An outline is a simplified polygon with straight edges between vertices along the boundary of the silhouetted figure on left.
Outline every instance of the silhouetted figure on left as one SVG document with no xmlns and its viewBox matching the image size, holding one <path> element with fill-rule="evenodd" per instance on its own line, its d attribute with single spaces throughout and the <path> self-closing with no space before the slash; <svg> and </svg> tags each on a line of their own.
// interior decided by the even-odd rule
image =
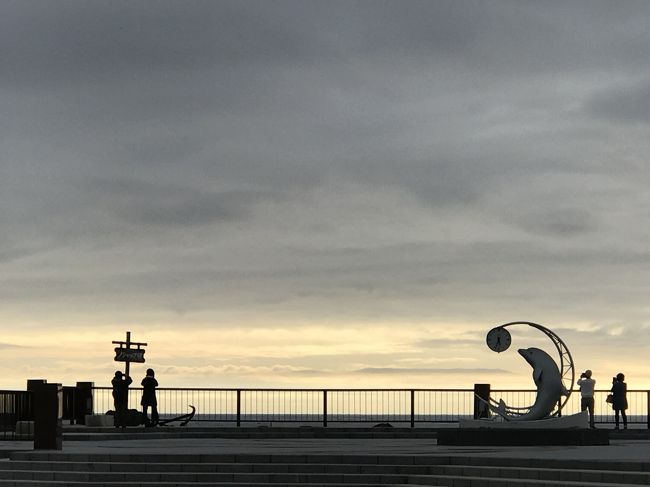
<svg viewBox="0 0 650 487">
<path fill-rule="evenodd" d="M 154 426 L 158 423 L 159 419 L 157 408 L 156 387 L 158 387 L 158 383 L 155 377 L 154 369 L 149 368 L 146 373 L 146 377 L 142 380 L 141 384 L 143 388 L 143 393 L 141 403 L 146 426 Z M 147 412 L 149 407 L 151 407 L 151 420 L 148 419 Z"/>
<path fill-rule="evenodd" d="M 115 414 L 114 419 L 116 427 L 126 427 L 126 417 L 128 406 L 128 390 L 129 386 L 132 382 L 132 380 L 129 376 L 125 376 L 121 371 L 116 371 L 114 377 L 111 382 L 113 388 L 112 393 L 114 400 Z"/>
<path fill-rule="evenodd" d="M 619 429 L 619 413 L 623 420 L 623 425 L 624 429 L 627 429 L 627 422 L 626 409 L 628 408 L 628 404 L 626 395 L 627 391 L 627 385 L 624 381 L 625 377 L 623 373 L 618 373 L 613 379 L 613 385 L 611 390 L 613 397 L 612 407 L 615 413 L 615 429 Z"/>
</svg>

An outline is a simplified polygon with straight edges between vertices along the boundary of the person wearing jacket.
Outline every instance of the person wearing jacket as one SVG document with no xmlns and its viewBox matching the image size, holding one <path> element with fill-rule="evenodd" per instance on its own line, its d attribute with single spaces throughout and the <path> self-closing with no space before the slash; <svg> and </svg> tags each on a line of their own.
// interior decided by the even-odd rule
<svg viewBox="0 0 650 487">
<path fill-rule="evenodd" d="M 126 417 L 128 406 L 128 390 L 132 381 L 131 377 L 125 375 L 120 371 L 116 371 L 111 382 L 112 386 L 112 393 L 114 401 L 115 413 L 114 420 L 116 428 L 120 426 L 125 427 L 126 425 Z"/>
<path fill-rule="evenodd" d="M 141 384 L 143 388 L 143 393 L 141 401 L 141 404 L 143 408 L 143 412 L 145 419 L 145 425 L 150 426 L 154 426 L 158 423 L 159 419 L 157 408 L 156 387 L 158 387 L 158 383 L 155 377 L 154 369 L 149 368 L 146 373 L 146 377 L 142 380 Z M 148 419 L 147 412 L 149 407 L 151 407 L 151 420 Z"/>
<path fill-rule="evenodd" d="M 623 418 L 623 428 L 627 430 L 627 422 L 626 409 L 628 408 L 628 404 L 626 395 L 627 391 L 627 385 L 624 381 L 625 377 L 623 373 L 618 373 L 613 379 L 613 384 L 611 390 L 613 397 L 612 407 L 615 413 L 615 429 L 619 429 L 619 415 Z"/>
</svg>

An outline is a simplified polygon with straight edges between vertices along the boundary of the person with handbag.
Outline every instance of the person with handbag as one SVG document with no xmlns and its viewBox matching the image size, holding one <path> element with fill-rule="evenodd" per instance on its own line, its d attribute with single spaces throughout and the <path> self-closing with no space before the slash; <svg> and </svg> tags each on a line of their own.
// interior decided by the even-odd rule
<svg viewBox="0 0 650 487">
<path fill-rule="evenodd" d="M 579 386 L 581 395 L 581 410 L 583 411 L 588 410 L 590 428 L 595 428 L 594 419 L 594 390 L 596 381 L 592 377 L 592 370 L 587 370 L 581 374 L 577 384 Z"/>
<path fill-rule="evenodd" d="M 625 377 L 623 373 L 618 373 L 613 379 L 613 385 L 611 389 L 612 397 L 612 407 L 615 413 L 615 429 L 619 429 L 619 414 L 623 420 L 623 428 L 627 430 L 627 422 L 626 409 L 628 408 L 628 404 L 626 395 L 627 391 L 627 385 L 624 381 Z"/>
<path fill-rule="evenodd" d="M 146 426 L 150 427 L 158 425 L 159 417 L 157 408 L 156 387 L 158 387 L 158 383 L 155 377 L 154 369 L 149 368 L 146 372 L 146 377 L 142 380 L 141 384 L 143 388 L 143 393 L 141 403 Z M 148 419 L 147 412 L 149 407 L 151 407 L 151 420 Z"/>
</svg>

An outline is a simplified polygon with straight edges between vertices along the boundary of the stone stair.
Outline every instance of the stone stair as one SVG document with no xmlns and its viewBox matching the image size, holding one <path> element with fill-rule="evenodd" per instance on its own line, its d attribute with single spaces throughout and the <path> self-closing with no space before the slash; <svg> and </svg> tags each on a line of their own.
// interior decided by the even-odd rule
<svg viewBox="0 0 650 487">
<path fill-rule="evenodd" d="M 411 486 L 418 485 L 460 487 L 552 487 L 567 486 L 602 487 L 650 485 L 650 462 L 529 459 L 500 458 L 473 456 L 425 455 L 355 455 L 277 454 L 271 455 L 241 454 L 237 455 L 219 454 L 190 455 L 186 454 L 93 454 L 24 451 L 12 453 L 9 459 L 0 460 L 0 486 L 137 487 L 141 486 L 182 487 L 213 486 L 274 487 L 282 486 L 303 487 L 327 487 Z"/>
</svg>

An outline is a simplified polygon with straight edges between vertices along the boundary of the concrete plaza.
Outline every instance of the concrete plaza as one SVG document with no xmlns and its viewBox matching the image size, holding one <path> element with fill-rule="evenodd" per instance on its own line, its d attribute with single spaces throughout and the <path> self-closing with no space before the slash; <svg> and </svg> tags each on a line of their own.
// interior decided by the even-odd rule
<svg viewBox="0 0 650 487">
<path fill-rule="evenodd" d="M 199 485 L 255 487 L 353 487 L 435 485 L 454 487 L 627 487 L 650 484 L 650 440 L 646 431 L 614 433 L 610 446 L 463 447 L 438 445 L 435 437 L 347 437 L 246 437 L 244 432 L 238 437 L 219 437 L 217 432 L 202 432 L 213 437 L 197 437 L 196 432 L 185 429 L 176 431 L 102 432 L 84 434 L 82 439 L 65 439 L 62 451 L 33 450 L 29 441 L 8 441 L 0 443 L 0 453 L 7 459 L 0 462 L 0 485 L 31 487 L 39 486 L 98 487 L 193 487 Z"/>
<path fill-rule="evenodd" d="M 609 446 L 537 446 L 523 447 L 519 446 L 485 447 L 439 446 L 435 438 L 252 438 L 162 438 L 152 434 L 150 439 L 105 439 L 104 435 L 88 434 L 85 440 L 64 440 L 62 452 L 78 454 L 102 453 L 153 454 L 192 454 L 201 455 L 218 453 L 267 455 L 278 454 L 351 455 L 367 454 L 372 455 L 447 455 L 492 456 L 518 458 L 548 458 L 632 461 L 650 461 L 650 439 L 614 438 Z M 32 441 L 2 441 L 0 447 L 1 452 L 32 450 Z M 101 437 L 93 440 L 94 435 Z"/>
</svg>

